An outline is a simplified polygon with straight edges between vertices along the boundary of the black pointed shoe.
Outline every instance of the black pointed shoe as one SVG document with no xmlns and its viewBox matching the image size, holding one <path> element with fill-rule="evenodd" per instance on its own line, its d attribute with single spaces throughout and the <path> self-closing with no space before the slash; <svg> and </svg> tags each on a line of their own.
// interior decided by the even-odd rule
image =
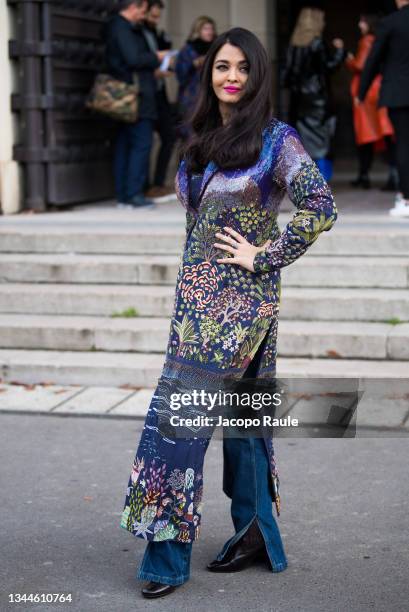
<svg viewBox="0 0 409 612">
<path fill-rule="evenodd" d="M 151 581 L 141 590 L 142 594 L 145 598 L 157 598 L 165 596 L 173 592 L 178 585 L 170 585 L 157 582 Z"/>
<path fill-rule="evenodd" d="M 221 561 L 215 560 L 207 565 L 208 570 L 214 572 L 231 572 L 240 571 L 251 565 L 254 561 L 259 559 L 267 560 L 268 556 L 263 537 L 256 522 L 253 522 L 245 534 L 227 553 Z"/>
</svg>

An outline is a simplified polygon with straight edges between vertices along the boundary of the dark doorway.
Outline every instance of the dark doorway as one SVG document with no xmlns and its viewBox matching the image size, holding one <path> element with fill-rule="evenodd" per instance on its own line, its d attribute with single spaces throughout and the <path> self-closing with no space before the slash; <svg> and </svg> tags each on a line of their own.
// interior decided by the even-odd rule
<svg viewBox="0 0 409 612">
<path fill-rule="evenodd" d="M 113 4 L 113 0 L 9 0 L 17 38 L 10 42 L 10 57 L 17 63 L 19 79 L 18 90 L 12 97 L 12 108 L 16 112 L 20 128 L 19 142 L 14 149 L 14 159 L 20 162 L 23 168 L 25 189 L 24 206 L 36 210 L 44 210 L 50 205 L 58 206 L 108 198 L 113 196 L 113 182 L 111 174 L 111 145 L 114 124 L 90 113 L 85 107 L 85 101 L 95 75 L 103 66 L 103 44 L 101 38 L 102 27 Z"/>
</svg>

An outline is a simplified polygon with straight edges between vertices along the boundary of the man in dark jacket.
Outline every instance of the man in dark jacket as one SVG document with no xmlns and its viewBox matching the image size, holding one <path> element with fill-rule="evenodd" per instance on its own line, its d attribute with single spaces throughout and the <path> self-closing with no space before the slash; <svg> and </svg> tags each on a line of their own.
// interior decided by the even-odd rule
<svg viewBox="0 0 409 612">
<path fill-rule="evenodd" d="M 114 156 L 114 169 L 117 203 L 118 207 L 132 207 L 153 206 L 153 203 L 145 198 L 143 193 L 152 141 L 154 123 L 157 119 L 156 98 L 156 80 L 153 72 L 160 64 L 165 52 L 152 53 L 143 34 L 141 25 L 147 9 L 147 0 L 120 0 L 118 7 L 118 11 L 107 25 L 105 33 L 107 72 L 118 79 L 130 83 L 134 82 L 135 75 L 140 90 L 138 119 L 134 124 L 119 124 Z"/>
<path fill-rule="evenodd" d="M 383 77 L 379 101 L 379 106 L 386 106 L 395 130 L 397 163 L 399 175 L 401 192 L 397 197 L 394 208 L 389 211 L 392 216 L 409 217 L 409 0 L 396 0 L 397 6 L 400 10 L 383 19 L 380 23 L 375 42 L 365 65 L 361 80 L 357 103 L 362 102 L 373 80 L 380 71 Z"/>
<path fill-rule="evenodd" d="M 156 95 L 157 111 L 157 119 L 154 127 L 160 138 L 160 147 L 156 161 L 153 182 L 146 194 L 148 198 L 153 198 L 157 201 L 164 201 L 175 197 L 174 189 L 165 186 L 167 170 L 176 139 L 176 132 L 175 128 L 176 120 L 170 103 L 167 96 L 165 79 L 173 73 L 169 70 L 163 73 L 157 70 L 155 74 L 157 78 L 157 91 Z M 171 40 L 163 30 L 159 30 L 158 26 L 164 6 L 163 0 L 149 0 L 148 7 L 144 22 L 144 34 L 152 51 L 163 50 L 170 50 L 172 46 Z"/>
</svg>

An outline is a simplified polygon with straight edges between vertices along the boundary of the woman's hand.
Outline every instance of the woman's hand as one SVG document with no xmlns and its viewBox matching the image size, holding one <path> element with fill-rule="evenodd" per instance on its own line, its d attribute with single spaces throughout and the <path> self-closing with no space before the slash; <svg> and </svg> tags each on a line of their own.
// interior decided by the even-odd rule
<svg viewBox="0 0 409 612">
<path fill-rule="evenodd" d="M 224 229 L 228 234 L 227 236 L 218 232 L 214 235 L 218 238 L 222 239 L 225 243 L 214 243 L 214 246 L 231 254 L 234 256 L 228 258 L 215 260 L 219 263 L 237 264 L 254 273 L 254 268 L 253 264 L 256 254 L 264 250 L 272 242 L 269 239 L 262 247 L 257 247 L 251 244 L 242 236 L 236 231 L 229 227 L 224 227 Z"/>
</svg>

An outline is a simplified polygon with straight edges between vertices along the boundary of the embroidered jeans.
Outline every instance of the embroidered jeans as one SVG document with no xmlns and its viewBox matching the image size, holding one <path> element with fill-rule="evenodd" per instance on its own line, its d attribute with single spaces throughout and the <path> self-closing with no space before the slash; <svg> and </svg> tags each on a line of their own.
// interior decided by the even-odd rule
<svg viewBox="0 0 409 612">
<path fill-rule="evenodd" d="M 283 571 L 288 566 L 278 525 L 273 514 L 272 490 L 270 486 L 270 476 L 267 452 L 263 438 L 223 438 L 223 451 L 225 460 L 236 467 L 230 473 L 233 480 L 231 488 L 232 493 L 231 514 L 236 533 L 224 545 L 216 559 L 221 560 L 227 552 L 245 533 L 252 523 L 256 519 L 264 539 L 273 572 Z M 189 580 L 192 543 L 180 543 L 169 540 L 160 542 L 148 542 L 141 565 L 135 578 L 174 585 L 181 584 Z"/>
</svg>

